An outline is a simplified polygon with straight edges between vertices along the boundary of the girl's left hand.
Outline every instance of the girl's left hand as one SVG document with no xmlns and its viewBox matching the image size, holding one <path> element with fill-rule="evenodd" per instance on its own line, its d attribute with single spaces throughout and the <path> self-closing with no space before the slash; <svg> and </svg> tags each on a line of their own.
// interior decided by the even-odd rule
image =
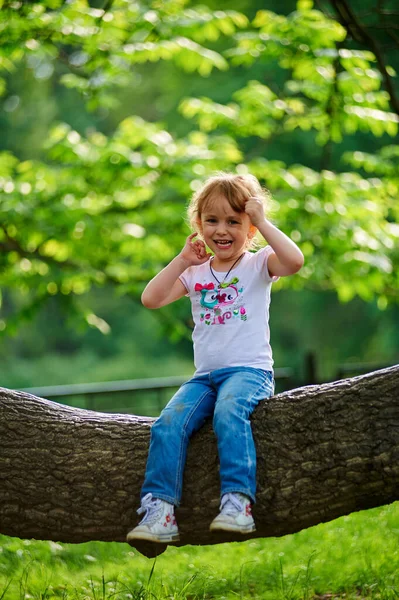
<svg viewBox="0 0 399 600">
<path fill-rule="evenodd" d="M 250 197 L 246 202 L 245 207 L 245 211 L 248 215 L 253 226 L 258 227 L 261 223 L 265 221 L 264 206 L 262 200 L 256 197 Z"/>
</svg>

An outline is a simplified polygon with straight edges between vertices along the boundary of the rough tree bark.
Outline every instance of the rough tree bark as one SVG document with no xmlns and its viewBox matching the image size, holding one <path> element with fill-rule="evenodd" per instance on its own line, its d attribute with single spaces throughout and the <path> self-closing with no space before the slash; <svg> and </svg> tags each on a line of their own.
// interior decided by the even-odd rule
<svg viewBox="0 0 399 600">
<path fill-rule="evenodd" d="M 252 537 L 281 536 L 356 511 L 390 503 L 399 498 L 399 365 L 362 376 L 321 385 L 308 386 L 280 394 L 258 405 L 252 420 L 258 459 L 258 493 L 254 513 L 258 531 Z M 20 392 L 0 388 L 0 533 L 12 536 L 78 543 L 90 540 L 124 541 L 127 530 L 137 522 L 136 511 L 145 467 L 152 419 L 128 415 L 112 415 L 67 407 Z M 179 544 L 211 544 L 238 538 L 211 534 L 207 529 L 218 508 L 219 490 L 217 450 L 210 422 L 191 441 L 185 474 L 182 507 L 176 512 L 182 539 Z M 150 557 L 165 548 L 153 544 L 137 544 L 137 549 Z"/>
</svg>

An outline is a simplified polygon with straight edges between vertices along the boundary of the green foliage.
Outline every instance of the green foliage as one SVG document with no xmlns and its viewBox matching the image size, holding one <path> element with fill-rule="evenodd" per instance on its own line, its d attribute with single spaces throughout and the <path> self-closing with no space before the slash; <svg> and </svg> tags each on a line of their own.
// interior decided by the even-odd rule
<svg viewBox="0 0 399 600">
<path fill-rule="evenodd" d="M 340 299 L 347 301 L 357 295 L 368 301 L 378 296 L 380 308 L 397 299 L 398 279 L 398 146 L 393 144 L 366 152 L 355 140 L 382 138 L 382 142 L 397 135 L 399 116 L 392 111 L 373 52 L 349 47 L 344 28 L 313 7 L 312 1 L 299 1 L 296 10 L 287 16 L 261 9 L 252 21 L 238 10 L 213 10 L 181 0 L 142 2 L 113 1 L 100 9 L 85 0 L 50 1 L 38 3 L 4 2 L 0 17 L 0 71 L 3 77 L 0 88 L 10 117 L 17 109 L 19 101 L 15 95 L 6 96 L 11 75 L 33 74 L 38 86 L 49 81 L 81 97 L 91 126 L 80 132 L 65 121 L 53 122 L 43 137 L 40 157 L 26 149 L 22 158 L 5 147 L 0 158 L 0 286 L 5 290 L 17 289 L 24 300 L 17 310 L 9 307 L 0 320 L 1 331 L 12 332 L 23 317 L 30 318 L 49 297 L 58 296 L 69 313 L 100 329 L 107 327 L 90 310 L 82 312 L 76 299 L 94 288 L 112 282 L 121 292 L 137 298 L 145 282 L 179 250 L 188 231 L 183 215 L 189 197 L 209 173 L 219 170 L 251 171 L 274 193 L 270 216 L 301 246 L 307 262 L 297 278 L 282 281 L 277 285 L 337 290 Z M 118 114 L 121 95 L 134 87 L 135 78 L 145 78 L 144 64 L 151 74 L 159 60 L 170 75 L 179 70 L 213 82 L 227 70 L 231 79 L 245 73 L 243 84 L 220 102 L 209 96 L 191 97 L 182 86 L 177 89 L 173 101 L 188 124 L 186 135 L 175 134 L 168 124 L 147 120 L 130 110 L 109 131 L 96 125 L 102 112 Z M 310 166 L 298 156 L 294 161 L 273 160 L 272 145 L 306 144 L 318 144 L 319 164 Z M 273 68 L 274 80 L 260 80 L 260 70 Z M 347 144 L 341 158 L 339 146 Z"/>
</svg>

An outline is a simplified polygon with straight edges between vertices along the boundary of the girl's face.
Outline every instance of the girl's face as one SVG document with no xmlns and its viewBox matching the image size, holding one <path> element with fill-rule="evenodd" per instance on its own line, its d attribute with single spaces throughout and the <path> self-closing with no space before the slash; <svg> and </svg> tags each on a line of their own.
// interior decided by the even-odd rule
<svg viewBox="0 0 399 600">
<path fill-rule="evenodd" d="M 249 241 L 254 235 L 256 230 L 252 225 L 249 216 L 244 212 L 236 212 L 230 205 L 227 199 L 223 196 L 218 196 L 206 205 L 201 215 L 201 220 L 198 224 L 206 244 L 215 255 L 220 263 L 234 262 L 245 250 Z"/>
</svg>

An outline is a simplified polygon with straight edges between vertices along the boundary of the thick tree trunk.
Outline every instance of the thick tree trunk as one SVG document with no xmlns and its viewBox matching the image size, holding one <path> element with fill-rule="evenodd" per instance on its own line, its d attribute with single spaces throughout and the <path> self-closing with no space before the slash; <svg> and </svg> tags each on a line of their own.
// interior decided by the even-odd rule
<svg viewBox="0 0 399 600">
<path fill-rule="evenodd" d="M 362 376 L 327 384 L 304 387 L 278 395 L 260 404 L 254 413 L 252 421 L 258 460 L 258 491 L 254 514 L 258 531 L 252 537 L 281 536 L 356 511 L 389 503 L 399 498 L 399 365 Z M 112 415 L 67 407 L 23 393 L 0 388 L 0 533 L 12 536 L 70 542 L 82 542 L 90 540 L 124 541 L 127 530 L 137 523 L 136 515 L 153 419 L 127 415 Z M 210 534 L 208 526 L 219 509 L 219 489 L 217 448 L 209 422 L 191 441 L 185 474 L 182 507 L 176 512 L 182 539 L 179 544 L 211 544 L 238 538 Z M 150 544 L 136 545 L 147 556 L 164 548 Z"/>
</svg>

